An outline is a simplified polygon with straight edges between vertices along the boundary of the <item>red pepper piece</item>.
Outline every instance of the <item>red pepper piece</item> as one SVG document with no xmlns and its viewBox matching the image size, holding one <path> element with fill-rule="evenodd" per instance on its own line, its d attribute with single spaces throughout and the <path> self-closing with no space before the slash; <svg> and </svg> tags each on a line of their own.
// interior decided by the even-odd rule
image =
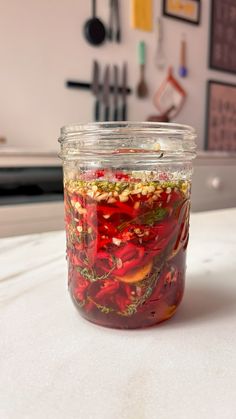
<svg viewBox="0 0 236 419">
<path fill-rule="evenodd" d="M 180 203 L 183 199 L 183 194 L 178 189 L 177 191 L 173 190 L 171 190 L 173 191 L 169 194 L 166 193 L 166 191 L 162 192 L 160 199 L 164 204 L 168 206 L 168 208 L 172 209 L 175 203 L 175 202 L 180 201 Z"/>
<path fill-rule="evenodd" d="M 136 267 L 140 266 L 141 263 L 144 256 L 144 248 L 142 247 L 136 246 L 132 243 L 128 243 L 123 247 L 114 252 L 115 257 L 121 259 L 122 263 L 122 264 L 121 268 L 114 269 L 113 272 L 114 275 L 120 276 L 124 275 L 127 271 L 132 270 Z"/>
<path fill-rule="evenodd" d="M 137 211 L 131 206 L 126 204 L 119 201 L 117 201 L 117 202 L 113 204 L 108 206 L 100 205 L 97 206 L 97 211 L 102 213 L 102 215 L 107 215 L 111 216 L 115 214 L 126 214 L 132 217 L 135 217 L 137 213 Z"/>
<path fill-rule="evenodd" d="M 84 262 L 80 259 L 79 254 L 79 253 L 80 252 L 76 253 L 75 252 L 68 249 L 67 252 L 67 256 L 72 264 L 75 266 L 83 266 Z"/>
<path fill-rule="evenodd" d="M 108 279 L 100 282 L 100 289 L 96 292 L 90 289 L 92 292 L 91 296 L 94 301 L 107 307 L 113 308 L 113 309 L 121 311 L 125 310 L 127 306 L 131 303 L 131 294 L 132 288 L 115 280 L 110 280 Z"/>
<path fill-rule="evenodd" d="M 116 235 L 116 229 L 111 222 L 110 222 L 103 220 L 103 222 L 99 224 L 98 229 L 98 231 L 101 236 L 104 235 L 110 235 L 111 238 L 111 240 L 113 236 Z"/>
<path fill-rule="evenodd" d="M 112 238 L 106 237 L 104 238 L 98 237 L 97 244 L 97 250 L 99 250 L 103 247 L 112 242 Z"/>
<path fill-rule="evenodd" d="M 100 289 L 96 295 L 96 300 L 100 300 L 106 296 L 112 294 L 116 293 L 119 287 L 119 285 L 118 281 L 114 280 L 111 280 L 107 279 L 107 280 L 103 282 L 103 286 Z"/>
<path fill-rule="evenodd" d="M 77 298 L 81 301 L 83 301 L 86 297 L 87 292 L 90 282 L 82 277 L 77 271 L 73 276 L 73 282 L 75 281 L 74 287 L 74 291 L 76 298 Z"/>
<path fill-rule="evenodd" d="M 104 251 L 99 251 L 96 255 L 95 267 L 97 271 L 98 269 L 104 272 L 110 272 L 114 266 L 114 262 L 111 256 L 108 252 Z"/>
<path fill-rule="evenodd" d="M 127 298 L 129 297 L 123 295 L 117 294 L 115 298 L 116 305 L 118 306 L 119 310 L 120 311 L 124 311 L 131 302 L 130 298 Z"/>
</svg>

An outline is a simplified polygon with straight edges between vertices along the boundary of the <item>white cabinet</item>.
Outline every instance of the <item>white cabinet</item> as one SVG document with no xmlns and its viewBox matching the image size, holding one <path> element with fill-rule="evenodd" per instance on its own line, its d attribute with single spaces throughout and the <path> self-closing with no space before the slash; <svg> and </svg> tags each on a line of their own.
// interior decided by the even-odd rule
<svg viewBox="0 0 236 419">
<path fill-rule="evenodd" d="M 40 202 L 21 203 L 10 205 L 4 205 L 0 206 L 0 237 L 19 235 L 64 229 L 64 210 L 62 200 L 53 200 L 46 202 Z M 2 148 L 4 149 L 0 149 L 0 168 L 22 168 L 40 167 L 44 169 L 62 165 L 55 152 L 41 152 L 38 150 L 17 150 Z M 46 169 L 43 173 L 45 178 Z"/>
<path fill-rule="evenodd" d="M 192 211 L 200 211 L 234 207 L 236 207 L 236 156 L 229 156 L 228 154 L 200 153 L 194 163 L 194 172 L 192 188 Z"/>
<path fill-rule="evenodd" d="M 22 204 L 0 207 L 0 237 L 12 236 L 58 230 L 64 229 L 64 215 L 63 202 L 46 202 L 48 203 L 26 204 Z"/>
</svg>

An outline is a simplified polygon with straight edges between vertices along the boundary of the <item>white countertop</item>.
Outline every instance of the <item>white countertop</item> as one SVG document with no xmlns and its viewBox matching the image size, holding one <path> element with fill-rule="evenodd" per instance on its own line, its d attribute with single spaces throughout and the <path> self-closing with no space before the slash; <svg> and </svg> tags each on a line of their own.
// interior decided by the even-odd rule
<svg viewBox="0 0 236 419">
<path fill-rule="evenodd" d="M 131 331 L 112 330 L 96 326 L 82 319 L 76 311 L 67 293 L 66 279 L 65 240 L 63 232 L 57 232 L 3 239 L 0 240 L 0 307 L 0 418 L 5 419 L 201 419 L 235 419 L 236 415 L 236 260 L 236 209 L 191 214 L 191 237 L 188 252 L 187 286 L 183 302 L 174 318 L 158 326 L 147 329 Z"/>
</svg>

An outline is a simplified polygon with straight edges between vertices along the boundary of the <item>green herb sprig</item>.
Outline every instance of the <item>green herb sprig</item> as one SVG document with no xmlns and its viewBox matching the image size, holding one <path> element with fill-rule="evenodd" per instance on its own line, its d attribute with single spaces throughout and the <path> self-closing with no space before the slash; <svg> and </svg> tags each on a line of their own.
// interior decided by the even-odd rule
<svg viewBox="0 0 236 419">
<path fill-rule="evenodd" d="M 138 223 L 146 225 L 151 226 L 158 222 L 163 220 L 168 214 L 168 213 L 167 209 L 163 208 L 157 208 L 140 215 L 129 221 L 123 223 L 118 226 L 118 230 L 121 231 L 127 227 L 131 224 L 136 223 Z"/>
</svg>

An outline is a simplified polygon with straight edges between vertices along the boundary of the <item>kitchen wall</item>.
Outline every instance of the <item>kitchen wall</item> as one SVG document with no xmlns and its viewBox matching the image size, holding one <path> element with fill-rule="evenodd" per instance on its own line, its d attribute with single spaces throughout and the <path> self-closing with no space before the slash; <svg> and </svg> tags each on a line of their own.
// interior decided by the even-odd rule
<svg viewBox="0 0 236 419">
<path fill-rule="evenodd" d="M 91 1 L 73 0 L 0 0 L 0 67 L 0 136 L 5 136 L 9 146 L 39 148 L 46 150 L 57 150 L 57 139 L 61 125 L 73 122 L 85 122 L 92 119 L 93 98 L 87 91 L 65 89 L 65 79 L 91 80 L 92 59 L 96 58 L 102 63 L 121 63 L 127 59 L 129 66 L 129 84 L 133 89 L 137 83 L 139 75 L 137 60 L 137 42 L 143 39 L 148 45 L 146 75 L 150 90 L 150 98 L 139 101 L 134 95 L 129 98 L 129 120 L 145 120 L 148 115 L 155 113 L 152 96 L 166 74 L 156 69 L 154 62 L 157 35 L 156 30 L 150 33 L 130 29 L 130 1 L 120 0 L 122 23 L 122 44 L 107 43 L 103 46 L 98 48 L 91 47 L 83 38 L 82 29 L 84 23 L 91 13 Z M 167 62 L 177 69 L 179 60 L 179 46 L 182 32 L 187 35 L 189 77 L 181 82 L 188 93 L 187 103 L 177 118 L 177 121 L 195 126 L 199 135 L 199 146 L 202 147 L 204 139 L 206 80 L 212 78 L 236 83 L 236 76 L 208 69 L 209 17 L 210 1 L 202 0 L 202 20 L 200 26 L 189 25 L 169 18 L 164 18 L 164 40 Z M 98 16 L 108 23 L 109 7 L 109 0 L 97 0 Z M 160 0 L 154 0 L 154 18 L 158 15 L 160 8 Z"/>
</svg>

